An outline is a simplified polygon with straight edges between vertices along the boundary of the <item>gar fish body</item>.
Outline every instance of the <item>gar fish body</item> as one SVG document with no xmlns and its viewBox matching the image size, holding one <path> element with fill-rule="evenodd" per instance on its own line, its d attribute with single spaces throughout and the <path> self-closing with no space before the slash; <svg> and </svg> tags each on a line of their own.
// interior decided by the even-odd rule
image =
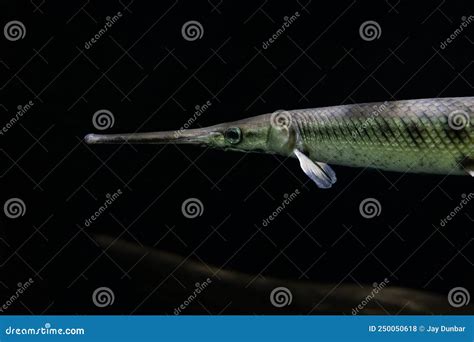
<svg viewBox="0 0 474 342">
<path fill-rule="evenodd" d="M 198 144 L 226 150 L 271 153 L 298 158 L 302 170 L 321 188 L 330 188 L 336 181 L 335 173 L 328 164 L 332 164 L 356 167 L 371 167 L 389 171 L 423 173 L 469 175 L 474 176 L 474 97 L 425 99 L 344 105 L 312 109 L 281 111 L 208 127 L 178 131 L 103 135 L 90 134 L 85 137 L 86 143 L 157 143 Z"/>
</svg>

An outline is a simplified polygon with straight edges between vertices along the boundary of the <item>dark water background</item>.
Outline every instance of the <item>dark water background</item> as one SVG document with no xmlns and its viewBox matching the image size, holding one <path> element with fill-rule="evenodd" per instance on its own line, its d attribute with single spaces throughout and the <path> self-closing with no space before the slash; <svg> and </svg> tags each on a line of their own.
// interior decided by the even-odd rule
<svg viewBox="0 0 474 342">
<path fill-rule="evenodd" d="M 13 43 L 0 36 L 1 125 L 15 116 L 15 107 L 34 101 L 33 107 L 1 137 L 2 203 L 12 197 L 22 198 L 27 208 L 24 216 L 13 220 L 1 215 L 2 292 L 8 297 L 18 283 L 33 277 L 36 285 L 9 309 L 11 313 L 151 313 L 172 313 L 172 307 L 146 301 L 136 293 L 137 282 L 90 239 L 95 234 L 108 234 L 200 260 L 215 266 L 249 273 L 333 283 L 371 284 L 389 278 L 392 285 L 428 290 L 443 295 L 457 285 L 473 290 L 473 216 L 471 203 L 444 228 L 439 222 L 459 204 L 463 195 L 474 191 L 472 178 L 391 173 L 334 166 L 339 180 L 334 188 L 324 192 L 308 181 L 295 161 L 274 156 L 205 150 L 198 147 L 154 146 L 86 146 L 80 141 L 86 133 L 99 132 L 92 123 L 94 113 L 103 108 L 113 112 L 114 126 L 103 132 L 155 131 L 180 128 L 193 115 L 196 106 L 210 101 L 211 105 L 193 124 L 194 128 L 280 110 L 401 99 L 473 96 L 473 32 L 470 26 L 443 50 L 440 46 L 459 26 L 463 17 L 473 14 L 472 2 L 330 2 L 222 2 L 212 1 L 107 2 L 23 1 L 1 2 L 2 24 L 18 19 L 26 26 L 26 37 Z M 90 300 L 91 294 L 99 285 L 114 289 L 115 305 L 99 310 Z M 366 198 L 375 198 L 381 203 L 381 214 L 371 220 L 361 217 L 358 204 Z M 182 202 L 189 198 L 198 198 L 205 208 L 201 216 L 187 220 L 181 213 Z M 204 30 L 202 38 L 191 42 L 183 39 L 181 28 L 186 21 L 199 20 Z M 379 39 L 365 42 L 359 35 L 360 24 L 373 19 L 382 27 Z M 88 228 L 84 222 L 118 188 L 123 194 Z M 267 50 L 261 45 L 281 27 L 285 17 L 299 12 L 299 17 Z M 273 221 L 265 228 L 261 223 L 297 188 L 301 194 Z M 104 26 L 107 17 L 121 11 L 122 17 L 87 50 L 84 45 Z M 231 303 L 226 312 L 233 313 Z"/>
</svg>

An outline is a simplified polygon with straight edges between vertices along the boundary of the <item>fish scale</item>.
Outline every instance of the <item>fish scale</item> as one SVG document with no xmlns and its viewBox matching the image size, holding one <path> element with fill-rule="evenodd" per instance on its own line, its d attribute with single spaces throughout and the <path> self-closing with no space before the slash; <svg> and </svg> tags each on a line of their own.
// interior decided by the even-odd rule
<svg viewBox="0 0 474 342">
<path fill-rule="evenodd" d="M 289 111 L 301 137 L 304 149 L 308 151 L 311 159 L 333 164 L 362 167 L 371 166 L 387 170 L 444 173 L 448 172 L 459 173 L 459 163 L 466 159 L 474 157 L 474 131 L 470 122 L 474 122 L 474 98 L 446 98 L 444 99 L 429 99 L 371 103 Z M 449 124 L 448 119 L 451 113 L 462 115 L 469 120 L 462 129 L 453 129 Z"/>
</svg>

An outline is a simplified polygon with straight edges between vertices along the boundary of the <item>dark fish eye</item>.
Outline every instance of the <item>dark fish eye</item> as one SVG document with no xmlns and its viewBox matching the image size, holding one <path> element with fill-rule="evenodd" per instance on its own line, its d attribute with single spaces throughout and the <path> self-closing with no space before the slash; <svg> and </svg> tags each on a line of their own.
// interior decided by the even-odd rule
<svg viewBox="0 0 474 342">
<path fill-rule="evenodd" d="M 233 128 L 229 128 L 225 131 L 224 136 L 227 141 L 232 144 L 236 144 L 240 142 L 241 140 L 241 132 L 240 128 L 234 127 Z"/>
</svg>

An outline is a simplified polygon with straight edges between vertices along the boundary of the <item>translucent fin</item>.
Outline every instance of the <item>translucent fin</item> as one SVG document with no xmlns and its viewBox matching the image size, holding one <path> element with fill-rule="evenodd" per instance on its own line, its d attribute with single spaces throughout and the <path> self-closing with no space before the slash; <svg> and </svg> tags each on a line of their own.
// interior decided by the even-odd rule
<svg viewBox="0 0 474 342">
<path fill-rule="evenodd" d="M 294 153 L 300 163 L 302 169 L 308 177 L 314 181 L 319 188 L 329 188 L 337 181 L 335 173 L 330 166 L 324 163 L 320 162 L 314 162 L 307 156 L 303 153 L 296 149 L 295 148 Z"/>
<path fill-rule="evenodd" d="M 461 163 L 461 164 L 466 172 L 471 176 L 474 177 L 474 159 L 470 158 L 465 158 Z"/>
</svg>

